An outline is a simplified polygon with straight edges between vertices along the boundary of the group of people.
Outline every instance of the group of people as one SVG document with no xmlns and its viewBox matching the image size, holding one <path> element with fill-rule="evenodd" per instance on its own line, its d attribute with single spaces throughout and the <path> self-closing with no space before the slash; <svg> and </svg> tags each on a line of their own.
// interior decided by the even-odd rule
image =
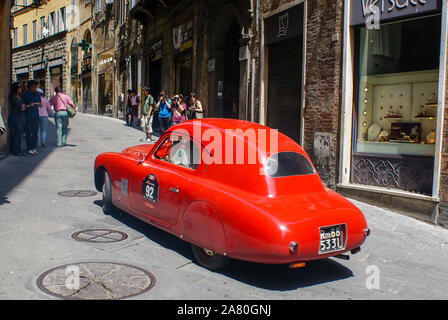
<svg viewBox="0 0 448 320">
<path fill-rule="evenodd" d="M 136 90 L 128 90 L 128 98 L 126 114 L 126 123 L 131 126 L 138 126 L 138 113 L 140 104 L 142 105 L 141 116 L 141 126 L 144 130 L 146 134 L 146 141 L 152 141 L 152 134 L 159 136 L 172 126 L 186 120 L 203 118 L 204 111 L 201 103 L 197 98 L 195 92 L 185 97 L 181 94 L 176 94 L 170 98 L 164 91 L 160 92 L 156 100 L 150 93 L 150 89 L 146 87 L 142 89 L 143 96 L 141 100 Z"/>
<path fill-rule="evenodd" d="M 11 107 L 11 116 L 9 120 L 9 124 L 12 128 L 11 151 L 15 156 L 35 155 L 39 152 L 35 149 L 41 147 L 45 148 L 47 144 L 47 129 L 48 117 L 54 115 L 56 128 L 57 140 L 57 148 L 66 147 L 68 122 L 68 114 L 65 106 L 69 105 L 76 109 L 76 107 L 67 95 L 63 94 L 59 87 L 54 88 L 54 94 L 50 100 L 46 99 L 43 91 L 35 80 L 29 80 L 25 89 L 20 82 L 12 83 L 10 99 Z M 22 137 L 25 133 L 26 151 L 22 149 Z"/>
</svg>

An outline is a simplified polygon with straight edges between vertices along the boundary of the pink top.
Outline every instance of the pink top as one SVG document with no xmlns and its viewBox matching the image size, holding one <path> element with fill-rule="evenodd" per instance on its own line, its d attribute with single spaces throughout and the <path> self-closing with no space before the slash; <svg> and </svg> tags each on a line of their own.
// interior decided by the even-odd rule
<svg viewBox="0 0 448 320">
<path fill-rule="evenodd" d="M 186 114 L 182 114 L 182 115 L 177 112 L 177 110 L 175 110 L 173 116 L 173 121 L 176 122 L 181 122 L 186 120 L 185 115 Z M 185 111 L 186 109 L 186 104 L 182 104 L 181 108 Z"/>
<path fill-rule="evenodd" d="M 49 103 L 50 101 L 50 105 L 54 107 L 54 111 L 57 112 L 57 111 L 66 110 L 65 105 L 67 105 L 67 104 L 73 107 L 73 108 L 77 108 L 76 107 L 73 103 L 68 96 L 62 93 L 58 93 L 58 94 L 51 97 Z"/>
<path fill-rule="evenodd" d="M 133 96 L 131 96 L 131 102 L 132 106 L 138 105 L 138 100 L 139 96 L 137 95 Z"/>
<path fill-rule="evenodd" d="M 42 106 L 38 108 L 40 118 L 42 116 L 47 116 L 47 117 L 52 113 L 52 109 L 49 100 L 44 97 L 41 97 L 41 100 Z"/>
</svg>

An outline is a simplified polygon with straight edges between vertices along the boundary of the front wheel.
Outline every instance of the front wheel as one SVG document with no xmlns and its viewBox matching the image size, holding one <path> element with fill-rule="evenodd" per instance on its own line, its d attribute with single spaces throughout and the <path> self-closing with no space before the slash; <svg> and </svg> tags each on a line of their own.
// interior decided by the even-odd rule
<svg viewBox="0 0 448 320">
<path fill-rule="evenodd" d="M 213 271 L 221 269 L 225 267 L 230 263 L 230 258 L 217 254 L 213 251 L 208 249 L 199 247 L 192 244 L 192 250 L 198 264 L 208 269 Z"/>
</svg>

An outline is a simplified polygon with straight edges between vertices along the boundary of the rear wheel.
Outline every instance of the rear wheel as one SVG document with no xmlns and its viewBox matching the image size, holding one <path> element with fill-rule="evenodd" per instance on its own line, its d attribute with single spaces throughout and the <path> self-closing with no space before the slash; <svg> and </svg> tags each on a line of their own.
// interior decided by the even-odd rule
<svg viewBox="0 0 448 320">
<path fill-rule="evenodd" d="M 212 250 L 192 245 L 192 250 L 198 264 L 208 269 L 213 270 L 217 270 L 221 269 L 225 267 L 230 263 L 230 258 L 217 254 Z"/>
<path fill-rule="evenodd" d="M 104 181 L 102 191 L 103 204 L 102 207 L 104 213 L 110 215 L 108 214 L 112 214 L 115 210 L 116 209 L 112 202 L 111 188 L 110 179 L 108 174 L 106 170 L 104 173 Z"/>
</svg>

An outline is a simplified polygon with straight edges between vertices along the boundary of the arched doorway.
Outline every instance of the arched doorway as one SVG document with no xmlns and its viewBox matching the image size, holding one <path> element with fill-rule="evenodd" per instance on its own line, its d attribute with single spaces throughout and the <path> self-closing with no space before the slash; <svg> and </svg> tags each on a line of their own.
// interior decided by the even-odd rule
<svg viewBox="0 0 448 320">
<path fill-rule="evenodd" d="M 83 54 L 82 67 L 81 77 L 82 91 L 82 111 L 86 113 L 95 113 L 92 104 L 92 80 L 91 76 L 92 62 L 92 47 L 91 49 L 92 39 L 90 30 L 86 30 L 82 41 L 81 42 Z"/>
<path fill-rule="evenodd" d="M 78 62 L 78 51 L 79 51 L 77 38 L 76 37 L 72 39 L 71 46 L 70 72 L 70 92 L 72 101 L 76 104 L 77 106 L 79 101 L 78 98 L 78 94 L 80 86 L 79 80 L 79 76 L 78 71 L 79 73 Z"/>
<path fill-rule="evenodd" d="M 210 7 L 212 25 L 210 35 L 210 48 L 209 61 L 212 65 L 212 72 L 209 71 L 209 89 L 208 112 L 209 116 L 229 118 L 244 118 L 242 110 L 245 108 L 244 101 L 246 101 L 245 92 L 242 93 L 241 87 L 246 83 L 247 79 L 243 78 L 248 75 L 240 73 L 245 66 L 246 60 L 242 65 L 239 56 L 243 27 L 249 23 L 244 18 L 243 14 L 244 10 L 237 5 L 232 3 L 227 3 L 223 6 L 216 4 Z"/>
</svg>

